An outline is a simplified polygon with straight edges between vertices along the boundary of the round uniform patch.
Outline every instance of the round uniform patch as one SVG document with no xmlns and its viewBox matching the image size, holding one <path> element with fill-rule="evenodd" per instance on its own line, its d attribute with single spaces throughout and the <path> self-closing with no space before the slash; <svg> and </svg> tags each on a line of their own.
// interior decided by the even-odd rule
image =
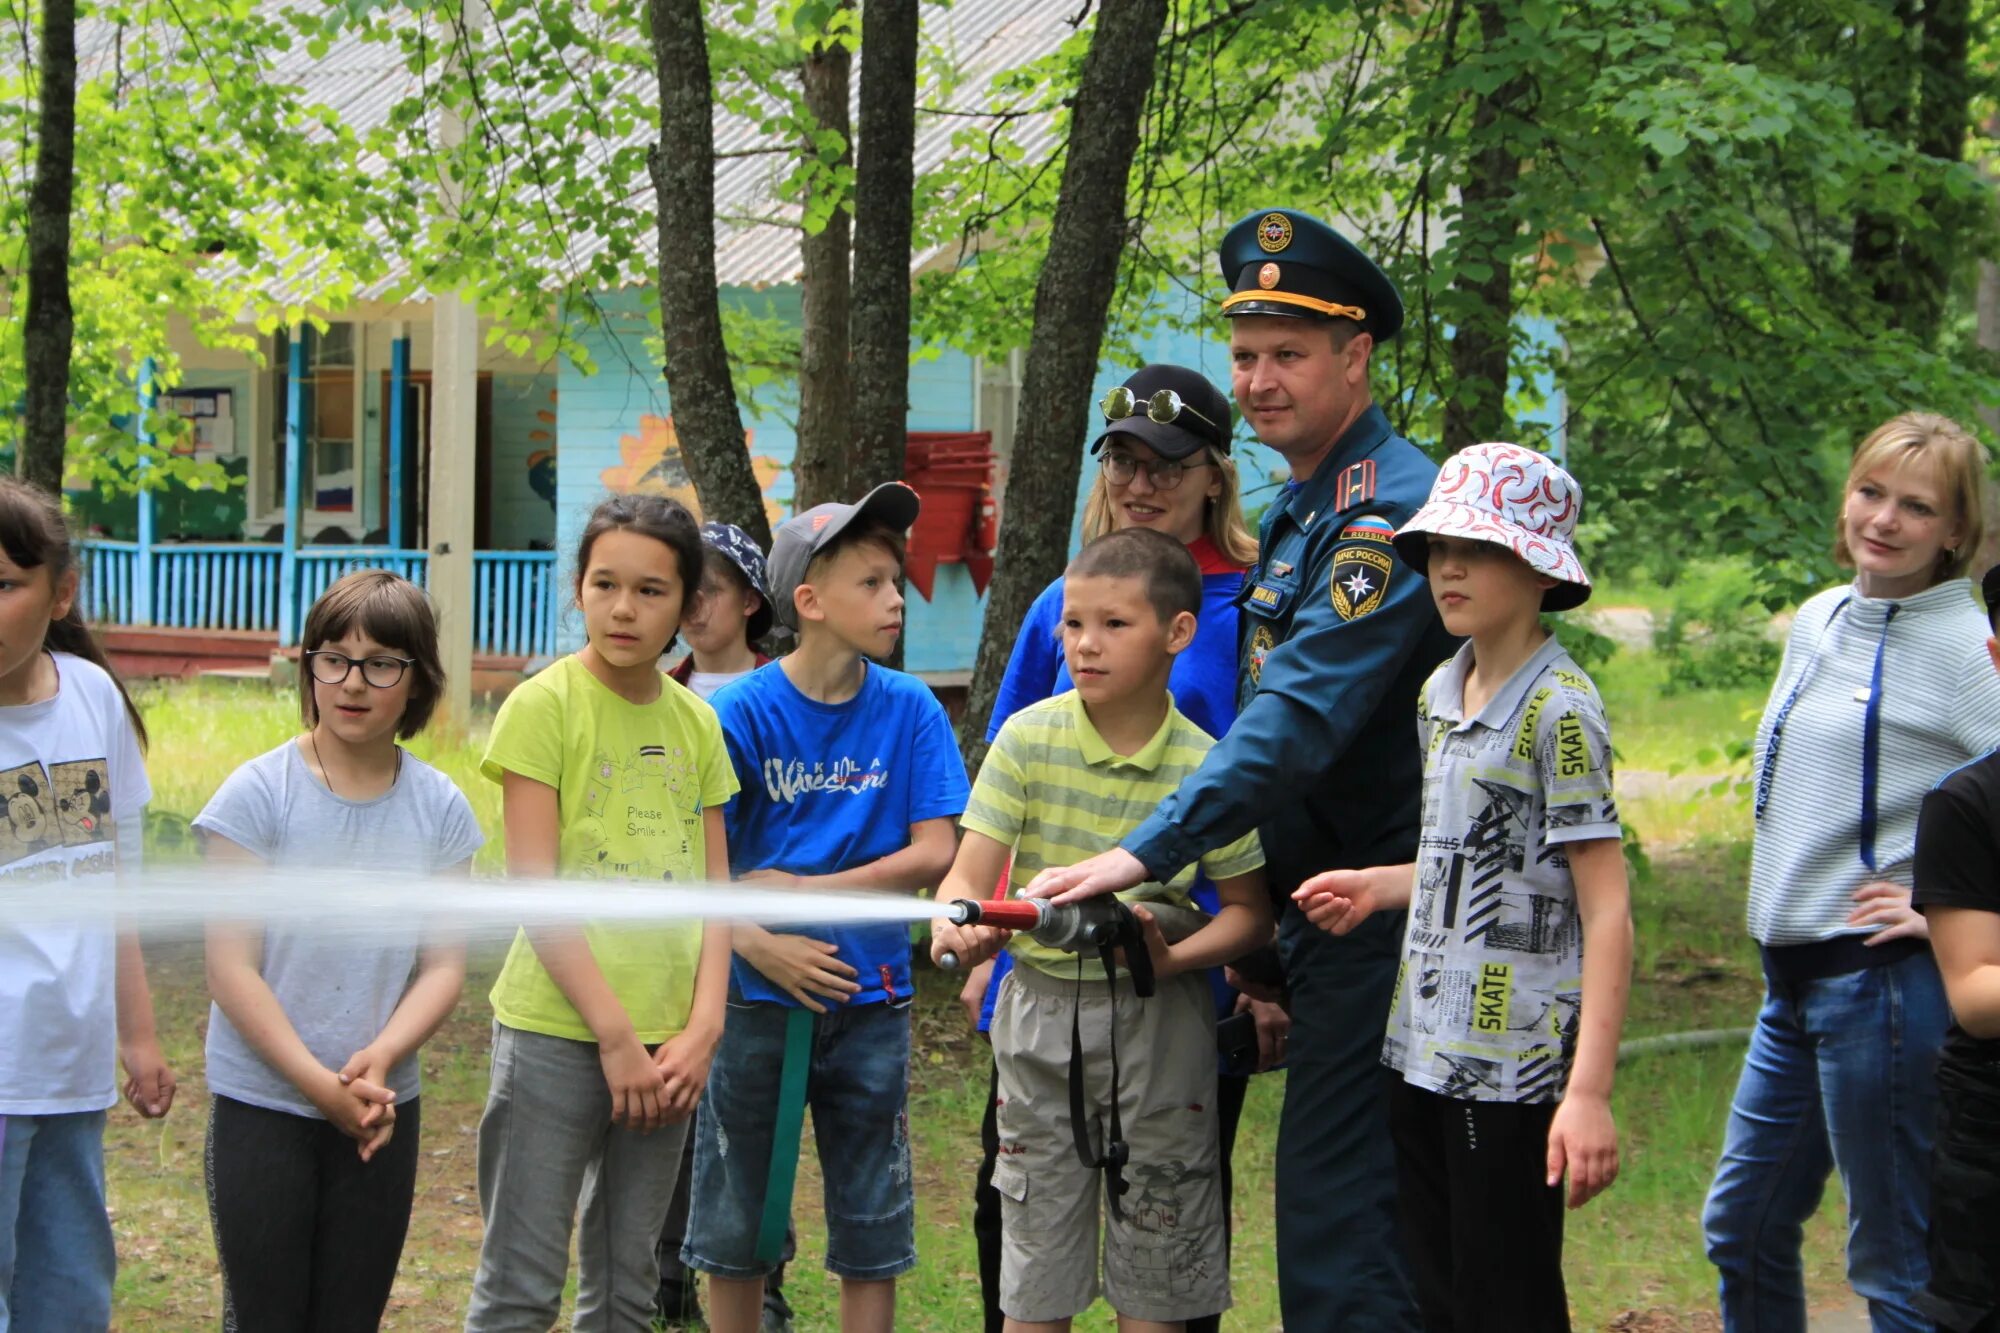
<svg viewBox="0 0 2000 1333">
<path fill-rule="evenodd" d="M 1259 247 L 1267 253 L 1279 253 L 1286 249 L 1291 242 L 1294 233 L 1292 221 L 1282 214 L 1274 212 L 1266 216 L 1259 225 L 1257 236 Z"/>
<path fill-rule="evenodd" d="M 1250 641 L 1248 659 L 1248 670 L 1252 686 L 1260 684 L 1261 674 L 1266 658 L 1276 642 L 1274 630 L 1267 624 L 1260 624 L 1255 628 Z"/>
<path fill-rule="evenodd" d="M 1258 286 L 1263 289 L 1268 290 L 1276 287 L 1280 278 L 1280 267 L 1274 262 L 1266 262 L 1260 268 L 1257 275 Z"/>
</svg>

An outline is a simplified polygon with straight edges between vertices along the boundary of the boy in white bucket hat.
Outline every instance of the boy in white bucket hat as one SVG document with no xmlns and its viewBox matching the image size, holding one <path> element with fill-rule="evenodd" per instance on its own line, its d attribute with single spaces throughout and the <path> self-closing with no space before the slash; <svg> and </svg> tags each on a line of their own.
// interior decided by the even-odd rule
<svg viewBox="0 0 2000 1333">
<path fill-rule="evenodd" d="M 1546 456 L 1503 442 L 1469 447 L 1445 463 L 1426 505 L 1393 536 L 1399 558 L 1425 576 L 1446 628 L 1468 641 L 1427 680 L 1420 697 L 1419 735 L 1424 750 L 1423 829 L 1415 864 L 1327 872 L 1305 881 L 1294 895 L 1315 925 L 1343 935 L 1375 910 L 1411 909 L 1382 1062 L 1392 1071 L 1391 1117 L 1397 1154 L 1399 1226 L 1427 1328 L 1488 1327 L 1499 1310 L 1511 1330 L 1569 1329 L 1561 1260 L 1565 1173 L 1569 1207 L 1578 1207 L 1616 1178 L 1618 1144 L 1609 1101 L 1629 982 L 1632 936 L 1607 724 L 1595 686 L 1541 624 L 1540 614 L 1583 604 L 1591 587 L 1572 543 L 1582 497 L 1573 478 Z"/>
</svg>

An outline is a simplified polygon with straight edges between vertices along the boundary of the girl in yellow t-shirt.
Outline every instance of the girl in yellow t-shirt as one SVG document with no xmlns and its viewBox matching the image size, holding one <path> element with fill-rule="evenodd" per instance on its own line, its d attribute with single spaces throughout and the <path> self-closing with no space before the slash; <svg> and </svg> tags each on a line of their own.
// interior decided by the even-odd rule
<svg viewBox="0 0 2000 1333">
<path fill-rule="evenodd" d="M 480 1124 L 478 1174 L 485 1233 L 466 1329 L 549 1327 L 559 1316 L 572 1226 L 581 1199 L 576 1328 L 645 1328 L 658 1278 L 654 1249 L 690 1122 L 722 1032 L 730 949 L 726 925 L 604 928 L 586 922 L 579 927 L 522 930 L 491 993 L 496 1019 L 489 1098 Z M 579 541 L 576 595 L 588 643 L 514 690 L 498 714 L 481 771 L 503 786 L 507 863 L 512 875 L 645 881 L 728 880 L 722 808 L 738 787 L 714 711 L 658 670 L 703 568 L 701 537 L 688 510 L 668 498 L 622 495 L 597 506 Z"/>
</svg>

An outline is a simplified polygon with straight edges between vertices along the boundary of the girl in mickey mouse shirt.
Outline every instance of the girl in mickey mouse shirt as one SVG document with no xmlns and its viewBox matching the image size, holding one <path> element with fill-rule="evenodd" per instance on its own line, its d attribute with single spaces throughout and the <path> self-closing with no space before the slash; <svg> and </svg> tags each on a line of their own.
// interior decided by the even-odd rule
<svg viewBox="0 0 2000 1333">
<path fill-rule="evenodd" d="M 103 1138 L 108 1108 L 117 1100 L 113 1048 L 127 1068 L 126 1094 L 143 1116 L 162 1116 L 173 1103 L 175 1080 L 160 1054 L 139 943 L 101 915 L 72 921 L 25 922 L 0 905 L 0 1219 L 0 1331 L 106 1329 L 110 1322 L 115 1253 L 105 1202 Z M 0 480 L 0 790 L 7 793 L 7 817 L 0 829 L 0 903 L 63 893 L 67 884 L 104 879 L 137 866 L 149 786 L 142 758 L 144 724 L 90 636 L 76 605 L 78 583 L 69 536 L 54 501 L 24 484 Z"/>
</svg>

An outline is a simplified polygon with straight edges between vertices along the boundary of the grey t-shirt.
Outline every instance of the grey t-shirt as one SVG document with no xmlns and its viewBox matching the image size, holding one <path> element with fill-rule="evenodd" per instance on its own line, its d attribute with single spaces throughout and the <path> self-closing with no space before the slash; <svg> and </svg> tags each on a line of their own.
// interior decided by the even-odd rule
<svg viewBox="0 0 2000 1333">
<path fill-rule="evenodd" d="M 404 751 L 394 786 L 372 801 L 350 801 L 335 795 L 311 775 L 295 740 L 238 767 L 193 822 L 196 829 L 222 836 L 286 873 L 272 876 L 274 893 L 287 881 L 310 876 L 331 889 L 375 873 L 430 874 L 467 861 L 485 841 L 465 797 L 447 776 Z M 420 948 L 420 925 L 414 918 L 380 923 L 382 933 L 366 941 L 321 938 L 294 930 L 266 930 L 260 970 L 299 1036 L 318 1062 L 336 1070 L 381 1032 L 409 985 Z M 218 1005 L 211 1005 L 205 1071 L 211 1092 L 263 1108 L 320 1117 L 308 1099 L 239 1035 Z M 389 1080 L 400 1102 L 416 1096 L 420 1084 L 414 1055 L 394 1067 Z"/>
</svg>

